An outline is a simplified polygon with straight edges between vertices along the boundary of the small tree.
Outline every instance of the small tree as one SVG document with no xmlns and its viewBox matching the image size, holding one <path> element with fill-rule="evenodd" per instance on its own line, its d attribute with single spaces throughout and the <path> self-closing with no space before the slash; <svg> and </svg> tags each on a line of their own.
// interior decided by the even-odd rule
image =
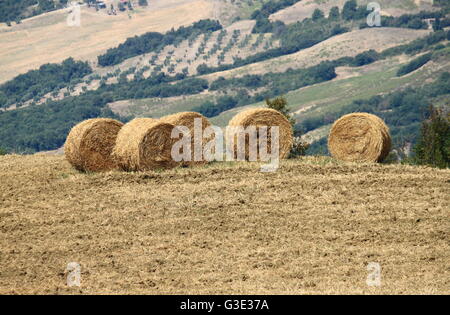
<svg viewBox="0 0 450 315">
<path fill-rule="evenodd" d="M 438 18 L 436 18 L 432 25 L 433 26 L 433 30 L 436 32 L 437 31 L 443 30 L 442 24 L 440 19 Z"/>
<path fill-rule="evenodd" d="M 321 10 L 317 8 L 313 13 L 312 18 L 315 22 L 316 21 L 320 20 L 324 18 L 324 14 Z"/>
<path fill-rule="evenodd" d="M 330 9 L 329 16 L 328 18 L 331 20 L 339 20 L 340 18 L 340 16 L 339 7 L 335 6 Z"/>
<path fill-rule="evenodd" d="M 276 98 L 272 100 L 266 99 L 266 103 L 267 107 L 278 111 L 284 115 L 288 120 L 292 126 L 293 130 L 294 143 L 290 153 L 290 157 L 305 156 L 306 152 L 309 147 L 308 143 L 302 141 L 301 136 L 301 131 L 295 128 L 295 119 L 292 117 L 288 108 L 288 103 L 285 97 L 281 96 Z"/>
<path fill-rule="evenodd" d="M 0 156 L 8 154 L 6 153 L 8 152 L 4 149 L 0 147 Z"/>
<path fill-rule="evenodd" d="M 357 10 L 358 9 L 356 0 L 348 0 L 344 5 L 342 12 L 342 17 L 346 20 L 352 20 L 356 16 Z"/>
<path fill-rule="evenodd" d="M 429 112 L 429 118 L 422 123 L 421 132 L 418 142 L 414 149 L 415 155 L 414 159 L 417 164 L 422 165 L 429 165 L 434 167 L 445 168 L 450 167 L 450 115 L 444 116 L 441 110 L 437 109 L 430 105 Z"/>
</svg>

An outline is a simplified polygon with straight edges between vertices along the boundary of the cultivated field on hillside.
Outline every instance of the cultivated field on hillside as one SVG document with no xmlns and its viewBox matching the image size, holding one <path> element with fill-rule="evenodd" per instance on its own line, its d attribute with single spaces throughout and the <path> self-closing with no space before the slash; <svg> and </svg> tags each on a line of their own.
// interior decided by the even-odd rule
<svg viewBox="0 0 450 315">
<path fill-rule="evenodd" d="M 340 67 L 336 68 L 337 78 L 333 80 L 295 90 L 285 94 L 290 108 L 296 119 L 303 119 L 313 115 L 319 115 L 349 104 L 354 100 L 366 99 L 379 94 L 385 94 L 409 86 L 419 86 L 433 81 L 441 72 L 450 71 L 450 62 L 446 56 L 437 61 L 430 63 L 408 75 L 401 77 L 396 76 L 399 67 L 409 62 L 413 57 L 404 55 L 379 61 L 372 64 L 360 67 Z M 118 101 L 110 104 L 110 108 L 117 114 L 124 116 L 151 117 L 161 117 L 168 114 L 183 111 L 188 111 L 205 102 L 213 100 L 218 94 L 214 92 L 207 92 L 198 95 L 175 97 L 161 99 L 157 98 Z M 213 124 L 220 126 L 226 126 L 231 118 L 241 111 L 250 107 L 258 107 L 265 106 L 264 102 L 241 107 L 237 107 L 222 113 L 210 119 Z M 312 139 L 318 140 L 326 134 L 320 133 L 319 139 L 316 133 Z M 269 62 L 266 68 L 270 68 Z"/>
<path fill-rule="evenodd" d="M 329 12 L 333 6 L 338 6 L 341 10 L 347 0 L 305 0 L 299 2 L 292 6 L 278 12 L 271 16 L 271 20 L 279 20 L 288 23 L 292 23 L 303 20 L 311 17 L 315 9 L 321 9 L 327 17 Z M 432 4 L 432 0 L 378 0 L 377 3 L 380 4 L 382 14 L 389 16 L 399 16 L 403 14 L 417 13 L 423 10 L 433 10 Z M 358 5 L 365 5 L 374 1 L 370 0 L 358 0 Z"/>
<path fill-rule="evenodd" d="M 172 294 L 177 293 L 237 293 L 258 294 L 345 293 L 402 294 L 413 293 L 450 294 L 450 228 L 449 213 L 450 171 L 413 166 L 354 164 L 339 163 L 326 158 L 308 158 L 283 162 L 280 171 L 273 173 L 261 173 L 255 163 L 215 163 L 204 167 L 172 170 L 167 172 L 84 174 L 74 171 L 62 157 L 32 156 L 0 156 L 0 219 L 0 293 L 61 293 L 65 294 L 120 293 Z M 66 286 L 66 265 L 74 261 L 81 265 L 81 288 L 71 289 Z M 382 270 L 382 286 L 369 288 L 365 283 L 368 276 L 367 265 L 371 262 L 380 263 Z"/>
<path fill-rule="evenodd" d="M 380 61 L 359 68 L 348 67 L 338 67 L 336 70 L 338 77 L 334 80 L 306 87 L 286 93 L 286 98 L 293 113 L 295 118 L 300 121 L 315 115 L 324 116 L 329 112 L 343 107 L 356 100 L 367 99 L 375 95 L 386 94 L 407 87 L 419 87 L 426 83 L 432 82 L 443 72 L 450 71 L 450 62 L 447 57 L 443 57 L 439 60 L 435 62 L 431 62 L 410 74 L 402 77 L 397 77 L 396 74 L 400 66 L 410 61 L 413 57 L 400 56 Z M 226 126 L 228 122 L 234 115 L 247 108 L 265 106 L 264 102 L 260 102 L 243 107 L 238 107 L 222 113 L 210 120 L 215 124 L 221 126 Z M 319 138 L 317 132 L 312 139 L 317 140 L 324 137 L 327 133 L 321 132 Z"/>
<path fill-rule="evenodd" d="M 210 81 L 222 76 L 226 78 L 242 76 L 248 74 L 260 74 L 270 72 L 283 72 L 290 68 L 294 69 L 310 67 L 316 65 L 325 60 L 335 60 L 347 56 L 352 57 L 362 52 L 373 49 L 380 52 L 386 49 L 410 42 L 418 38 L 426 36 L 430 31 L 424 30 L 416 30 L 401 28 L 366 28 L 338 35 L 317 44 L 309 48 L 300 51 L 296 53 L 275 58 L 266 61 L 255 63 L 235 69 L 211 74 L 203 76 Z"/>
<path fill-rule="evenodd" d="M 316 65 L 325 60 L 334 60 L 344 56 L 354 56 L 362 52 L 372 49 L 379 51 L 409 42 L 426 35 L 429 31 L 392 28 L 378 28 L 358 30 L 333 37 L 314 46 L 300 51 L 296 53 L 252 64 L 231 70 L 209 74 L 201 77 L 211 82 L 220 77 L 230 78 L 242 76 L 248 74 L 263 74 L 269 72 L 283 72 L 290 68 L 295 69 L 305 68 Z M 176 112 L 189 110 L 217 96 L 216 93 L 209 92 L 204 94 L 163 99 L 126 100 L 114 103 L 110 105 L 113 111 L 120 115 L 146 116 L 159 117 Z M 224 113 L 226 119 L 219 118 L 215 120 L 220 126 L 225 125 L 231 117 L 228 113 Z M 356 70 L 350 75 L 355 76 L 363 75 L 364 71 L 357 73 L 362 70 Z M 241 108 L 231 110 L 231 112 L 241 111 Z M 297 104 L 291 104 L 298 111 Z M 333 84 L 329 81 L 322 84 Z M 337 78 L 344 79 L 346 75 Z"/>
<path fill-rule="evenodd" d="M 68 27 L 66 20 L 68 12 L 63 10 L 48 13 L 25 20 L 20 24 L 9 28 L 5 26 L 0 26 L 0 40 L 2 44 L 0 70 L 0 83 L 7 81 L 20 74 L 36 68 L 45 63 L 58 63 L 69 57 L 77 59 L 95 61 L 96 57 L 108 49 L 116 46 L 130 37 L 152 31 L 164 32 L 183 25 L 189 25 L 198 20 L 214 17 L 214 8 L 211 1 L 203 0 L 152 0 L 147 8 L 138 7 L 133 12 L 130 19 L 127 13 L 120 13 L 116 16 L 109 16 L 103 10 L 99 13 L 93 8 L 83 7 L 81 11 L 81 27 Z"/>
</svg>

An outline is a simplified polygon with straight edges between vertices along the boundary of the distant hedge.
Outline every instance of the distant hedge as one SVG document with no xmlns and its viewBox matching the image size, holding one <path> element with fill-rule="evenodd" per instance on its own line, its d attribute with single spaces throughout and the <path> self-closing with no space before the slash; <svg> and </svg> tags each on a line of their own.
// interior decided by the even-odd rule
<svg viewBox="0 0 450 315">
<path fill-rule="evenodd" d="M 37 70 L 32 70 L 16 77 L 12 80 L 0 85 L 0 108 L 19 102 L 23 102 L 35 98 L 39 98 L 50 92 L 67 86 L 72 80 L 82 78 L 88 74 L 92 73 L 92 69 L 87 62 L 76 61 L 72 58 L 68 58 L 60 64 L 44 64 Z"/>
<path fill-rule="evenodd" d="M 101 66 L 110 66 L 118 64 L 129 58 L 156 51 L 168 45 L 176 44 L 197 34 L 199 35 L 203 33 L 216 31 L 222 29 L 221 25 L 218 21 L 208 20 L 201 20 L 187 27 L 182 26 L 176 30 L 173 29 L 167 33 L 163 34 L 156 32 L 150 32 L 142 35 L 129 38 L 126 41 L 115 48 L 108 49 L 105 54 L 98 56 L 98 64 Z"/>
<path fill-rule="evenodd" d="M 397 73 L 397 76 L 402 76 L 412 72 L 418 69 L 430 61 L 432 57 L 432 53 L 428 53 L 428 54 L 423 55 L 413 60 L 399 69 Z"/>
</svg>

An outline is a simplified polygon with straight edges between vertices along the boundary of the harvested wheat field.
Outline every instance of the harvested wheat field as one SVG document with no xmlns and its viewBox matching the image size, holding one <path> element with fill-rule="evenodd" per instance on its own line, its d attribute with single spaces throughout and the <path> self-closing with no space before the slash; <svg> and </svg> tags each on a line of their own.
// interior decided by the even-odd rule
<svg viewBox="0 0 450 315">
<path fill-rule="evenodd" d="M 74 170 L 61 156 L 0 156 L 0 293 L 87 294 L 101 293 L 196 294 L 202 293 L 295 294 L 325 293 L 400 294 L 415 293 L 450 294 L 450 226 L 449 213 L 450 171 L 406 166 L 340 163 L 327 158 L 309 158 L 283 161 L 280 169 L 274 173 L 261 173 L 257 163 L 218 163 L 196 168 L 178 168 L 162 172 L 82 174 Z M 81 288 L 67 288 L 65 267 L 72 262 L 80 263 L 82 272 Z M 382 269 L 382 287 L 367 287 L 367 267 L 369 262 L 378 262 Z"/>
</svg>

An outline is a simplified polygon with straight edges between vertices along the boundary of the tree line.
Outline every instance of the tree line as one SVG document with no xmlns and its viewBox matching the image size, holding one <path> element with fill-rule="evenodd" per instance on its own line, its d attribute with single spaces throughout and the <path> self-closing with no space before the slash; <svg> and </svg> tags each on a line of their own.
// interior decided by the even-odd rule
<svg viewBox="0 0 450 315">
<path fill-rule="evenodd" d="M 73 80 L 82 78 L 88 74 L 92 73 L 92 69 L 87 62 L 76 61 L 72 58 L 68 58 L 60 64 L 44 64 L 39 69 L 30 71 L 16 77 L 12 80 L 0 85 L 0 107 L 7 107 L 12 104 L 21 103 L 33 99 L 39 99 L 49 92 L 66 87 Z"/>
<path fill-rule="evenodd" d="M 118 64 L 127 59 L 133 57 L 143 54 L 158 51 L 168 45 L 174 45 L 193 36 L 199 35 L 208 32 L 216 31 L 222 29 L 221 25 L 218 21 L 208 20 L 199 21 L 187 27 L 182 26 L 176 30 L 173 29 L 164 34 L 156 32 L 149 32 L 142 35 L 129 38 L 126 41 L 115 48 L 108 49 L 105 54 L 98 56 L 98 64 L 104 67 Z"/>
</svg>

